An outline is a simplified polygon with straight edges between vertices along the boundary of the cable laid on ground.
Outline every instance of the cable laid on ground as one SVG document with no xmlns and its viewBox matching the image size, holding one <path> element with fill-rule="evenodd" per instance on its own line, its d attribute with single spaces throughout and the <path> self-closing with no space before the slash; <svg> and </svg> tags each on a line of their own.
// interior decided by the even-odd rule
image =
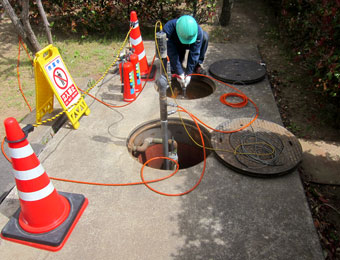
<svg viewBox="0 0 340 260">
<path fill-rule="evenodd" d="M 32 65 L 32 68 L 34 66 L 33 61 L 28 51 L 28 50 L 25 45 L 20 36 L 19 37 L 19 42 L 23 47 L 24 48 L 29 59 Z"/>
<path fill-rule="evenodd" d="M 179 169 L 179 165 L 177 161 L 171 158 L 167 157 L 154 157 L 150 159 L 144 163 L 141 169 L 141 176 L 142 182 L 124 183 L 119 184 L 107 183 L 90 182 L 75 180 L 68 179 L 53 177 L 48 177 L 54 180 L 74 183 L 81 184 L 101 186 L 126 186 L 139 185 L 143 184 L 147 186 L 151 190 L 161 195 L 168 196 L 180 196 L 185 195 L 193 191 L 201 182 L 203 178 L 205 172 L 206 166 L 206 153 L 204 140 L 202 132 L 196 120 L 192 118 L 195 123 L 197 128 L 199 132 L 202 143 L 203 149 L 204 165 L 199 179 L 193 187 L 188 190 L 184 192 L 175 194 L 171 194 L 159 191 L 149 185 L 151 183 L 158 182 L 167 179 L 171 177 L 177 173 Z M 173 161 L 176 165 L 176 170 L 169 175 L 158 179 L 152 180 L 145 180 L 144 175 L 144 169 L 147 164 L 152 161 L 158 159 L 167 159 Z M 6 154 L 4 150 L 4 138 L 1 145 L 2 153 L 9 162 L 11 162 L 11 160 Z"/>
<path fill-rule="evenodd" d="M 76 106 L 81 102 L 83 97 L 89 93 L 94 87 L 98 85 L 100 81 L 102 81 L 112 67 L 115 65 L 119 58 L 119 55 L 121 51 L 124 47 L 125 46 L 130 34 L 132 28 L 131 26 L 126 36 L 122 45 L 118 51 L 115 59 L 109 66 L 100 78 L 90 87 L 82 94 L 78 101 L 68 108 L 62 111 L 53 117 L 47 119 L 35 124 L 31 124 L 35 127 L 39 127 L 38 126 L 52 121 L 59 117 L 67 111 L 72 109 Z"/>
<path fill-rule="evenodd" d="M 118 184 L 112 183 L 108 183 L 92 182 L 75 180 L 62 178 L 54 177 L 48 177 L 51 179 L 59 181 L 75 183 L 80 184 L 90 185 L 101 186 L 129 186 L 138 185 L 158 182 L 167 179 L 171 177 L 177 173 L 179 169 L 179 166 L 177 161 L 171 158 L 167 157 L 153 157 L 153 158 L 146 162 L 145 162 L 143 166 L 144 166 L 150 162 L 150 161 L 158 159 L 167 159 L 172 161 L 176 164 L 176 168 L 174 172 L 173 172 L 167 176 L 160 178 L 152 180 L 149 180 L 145 181 L 144 177 L 143 177 L 141 182 L 123 183 L 116 183 Z M 3 154 L 7 160 L 11 163 L 13 162 L 11 160 L 4 151 L 3 142 L 2 143 L 1 148 Z"/>
<path fill-rule="evenodd" d="M 209 126 L 185 109 L 178 104 L 172 88 L 171 83 L 164 65 L 162 60 L 160 60 L 163 70 L 168 82 L 172 96 L 174 96 L 173 100 L 176 104 L 178 108 L 183 110 L 178 110 L 178 114 L 182 124 L 187 134 L 192 141 L 199 147 L 203 148 L 201 144 L 197 143 L 194 139 L 190 134 L 182 117 L 180 112 L 184 112 L 191 116 L 191 118 L 198 120 L 201 123 L 208 128 L 214 131 L 222 133 L 232 133 L 240 131 L 250 126 L 257 118 L 259 114 L 259 110 L 256 104 L 242 92 L 242 91 L 231 85 L 211 77 L 206 75 L 201 74 L 197 74 L 193 73 L 188 76 L 194 76 L 194 75 L 206 77 L 212 80 L 216 81 L 233 89 L 239 93 L 232 93 L 235 95 L 239 95 L 243 99 L 245 99 L 248 103 L 248 100 L 254 105 L 256 112 L 255 116 L 249 123 L 238 129 L 229 131 L 224 131 L 217 129 L 215 129 Z M 230 152 L 236 154 L 240 154 L 237 148 L 233 151 L 222 149 L 218 149 L 210 147 L 205 147 L 205 149 L 217 151 Z M 157 24 L 160 24 L 160 28 L 162 25 L 160 21 L 157 21 L 155 28 L 155 40 L 156 48 L 159 58 L 160 56 L 160 52 L 159 47 L 157 41 L 156 34 Z M 273 147 L 268 145 L 272 150 L 272 152 L 268 153 L 262 153 L 257 155 L 269 155 L 273 153 Z M 180 77 L 176 74 L 173 74 L 172 77 Z"/>
<path fill-rule="evenodd" d="M 86 94 L 95 100 L 99 102 L 108 107 L 113 108 L 120 108 L 125 107 L 131 104 L 136 101 L 143 91 L 147 83 L 147 80 L 146 80 L 140 92 L 137 94 L 136 99 L 132 100 L 132 101 L 127 103 L 123 105 L 118 106 L 109 104 L 88 93 Z M 149 79 L 150 74 L 152 66 L 153 66 L 156 56 L 155 54 L 151 63 L 149 73 L 148 71 L 147 78 L 145 79 Z M 84 93 L 85 91 L 78 87 L 79 90 Z"/>
<path fill-rule="evenodd" d="M 27 99 L 26 98 L 21 85 L 20 77 L 20 73 L 19 69 L 20 65 L 20 59 L 21 43 L 22 45 L 20 37 L 18 37 L 18 50 L 17 67 L 17 77 L 19 88 L 20 91 L 22 96 L 23 96 L 24 100 L 28 107 L 31 113 L 32 111 L 32 109 Z M 25 47 L 24 47 L 30 59 L 31 61 L 31 59 Z"/>
<path fill-rule="evenodd" d="M 241 108 L 247 105 L 248 101 L 248 97 L 242 94 L 236 93 L 226 93 L 220 96 L 220 102 L 225 105 L 235 108 Z M 228 100 L 226 99 L 230 97 L 237 97 L 242 99 L 242 101 L 240 102 L 234 103 L 226 101 Z"/>
<path fill-rule="evenodd" d="M 200 183 L 203 178 L 205 172 L 206 164 L 206 152 L 205 148 L 204 139 L 200 128 L 197 122 L 198 121 L 202 123 L 206 126 L 208 126 L 205 124 L 196 117 L 187 111 L 182 107 L 178 107 L 182 109 L 182 112 L 186 112 L 192 118 L 195 123 L 201 137 L 202 145 L 198 144 L 199 146 L 203 148 L 204 152 L 204 164 L 202 172 L 200 177 L 196 184 L 192 188 L 185 192 L 176 194 L 170 194 L 158 191 L 147 184 L 158 181 L 163 180 L 172 176 L 178 171 L 178 164 L 176 161 L 177 167 L 175 172 L 166 177 L 155 180 L 145 181 L 143 171 L 144 173 L 144 167 L 151 161 L 155 160 L 156 158 L 152 158 L 145 163 L 141 169 L 141 174 L 142 182 L 131 183 L 119 184 L 97 183 L 91 182 L 87 182 L 72 180 L 51 177 L 51 179 L 57 180 L 77 183 L 84 184 L 96 185 L 107 186 L 125 186 L 132 185 L 145 184 L 149 189 L 162 195 L 171 196 L 179 196 L 187 194 L 194 190 Z M 234 132 L 239 131 L 244 128 L 248 126 L 255 121 L 258 115 L 258 109 L 255 103 L 250 100 L 254 105 L 256 109 L 257 113 L 254 119 L 247 125 L 239 129 L 231 131 L 223 131 L 215 129 L 214 130 L 219 132 L 226 133 Z M 94 85 L 84 92 L 83 96 L 89 92 L 93 87 L 97 85 L 100 80 L 107 74 L 108 69 L 104 74 Z M 191 139 L 192 139 L 186 128 L 185 124 L 183 120 L 180 115 L 182 123 Z M 3 140 L 2 145 L 2 151 L 6 158 L 10 160 L 4 152 L 3 147 Z M 169 82 L 168 76 L 164 67 L 164 64 L 162 63 L 163 68 L 165 72 L 167 78 Z M 171 158 L 159 157 L 160 158 L 173 160 Z M 115 60 L 109 68 L 111 68 L 116 61 Z M 207 75 L 195 74 L 201 76 L 205 76 Z M 115 107 L 123 107 L 121 106 L 112 106 Z M 235 88 L 235 89 L 243 94 L 243 93 Z M 146 82 L 143 87 L 144 90 Z M 228 85 L 222 82 L 220 83 Z M 230 84 L 229 86 L 233 88 Z M 127 104 L 122 106 L 129 105 Z M 158 53 L 159 51 L 157 47 Z M 196 144 L 198 143 L 194 141 Z"/>
<path fill-rule="evenodd" d="M 206 152 L 204 140 L 202 132 L 197 122 L 194 118 L 192 118 L 199 132 L 202 143 L 203 151 L 203 162 L 204 162 L 202 171 L 199 179 L 193 187 L 186 191 L 181 193 L 173 194 L 172 194 L 161 192 L 151 187 L 146 182 L 145 184 L 149 189 L 161 195 L 168 196 L 180 196 L 185 195 L 191 192 L 196 189 L 201 182 L 204 176 L 206 167 Z M 143 166 L 141 170 L 141 177 L 144 182 L 144 180 L 143 171 L 146 164 L 152 160 L 152 158 L 146 162 Z M 189 116 L 191 116 L 190 113 Z"/>
</svg>

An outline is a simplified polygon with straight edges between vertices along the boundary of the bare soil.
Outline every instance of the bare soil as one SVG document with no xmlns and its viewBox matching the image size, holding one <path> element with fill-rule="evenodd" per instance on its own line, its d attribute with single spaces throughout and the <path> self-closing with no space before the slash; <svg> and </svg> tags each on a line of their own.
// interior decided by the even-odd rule
<svg viewBox="0 0 340 260">
<path fill-rule="evenodd" d="M 221 42 L 244 43 L 256 44 L 258 48 L 263 61 L 267 68 L 267 74 L 271 84 L 273 93 L 279 109 L 284 126 L 298 137 L 312 142 L 322 140 L 339 145 L 340 137 L 340 130 L 332 127 L 326 119 L 329 115 L 322 109 L 323 105 L 322 100 L 312 84 L 309 72 L 300 64 L 294 62 L 293 55 L 284 43 L 290 40 L 280 37 L 278 21 L 274 12 L 264 1 L 236 0 L 233 7 L 230 23 L 226 28 L 211 26 L 205 26 L 206 30 L 210 31 L 209 35 L 212 40 Z M 340 259 L 340 186 L 319 184 L 309 180 L 312 170 L 307 164 L 303 167 L 300 166 L 299 171 L 313 217 L 315 226 L 320 239 L 324 254 L 326 259 Z"/>
<path fill-rule="evenodd" d="M 3 122 L 6 117 L 12 116 L 20 120 L 30 111 L 23 99 L 18 87 L 17 73 L 18 51 L 18 37 L 14 30 L 14 27 L 8 18 L 4 17 L 2 20 L 0 17 L 0 80 L 1 84 L 0 89 L 0 134 L 0 139 L 2 140 L 5 134 L 2 121 Z M 34 104 L 35 95 L 34 94 L 34 75 L 33 68 L 23 48 L 21 51 L 20 76 L 22 88 L 30 104 Z"/>
</svg>

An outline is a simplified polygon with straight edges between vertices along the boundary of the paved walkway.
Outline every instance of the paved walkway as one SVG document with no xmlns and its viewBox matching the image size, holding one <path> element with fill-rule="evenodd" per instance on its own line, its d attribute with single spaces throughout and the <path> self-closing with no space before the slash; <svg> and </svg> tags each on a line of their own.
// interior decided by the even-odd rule
<svg viewBox="0 0 340 260">
<path fill-rule="evenodd" d="M 180 197 L 163 197 L 142 186 L 118 187 L 106 187 L 83 185 L 53 181 L 57 190 L 84 194 L 89 200 L 88 206 L 62 251 L 53 253 L 1 240 L 0 247 L 0 255 L 5 259 L 171 259 L 324 259 L 299 176 L 296 172 L 277 178 L 267 179 L 252 178 L 234 172 L 224 166 L 211 154 L 207 159 L 207 169 L 201 184 L 190 194 Z M 158 94 L 153 83 L 148 83 L 145 90 L 138 101 L 127 107 L 119 109 L 109 109 L 98 103 L 87 100 L 90 105 L 91 115 L 81 118 L 79 130 L 74 130 L 69 124 L 65 124 L 43 150 L 39 157 L 49 176 L 81 180 L 114 183 L 132 182 L 140 180 L 140 165 L 127 151 L 126 140 L 133 129 L 145 122 L 159 118 Z M 219 96 L 229 90 L 218 84 L 215 92 L 206 98 L 195 100 L 178 100 L 180 104 L 209 124 L 215 127 L 228 119 L 251 116 L 254 110 L 251 106 L 238 110 L 228 108 L 218 102 Z M 268 82 L 265 80 L 259 83 L 242 87 L 243 91 L 257 103 L 260 109 L 260 118 L 281 124 L 280 116 Z M 241 58 L 259 60 L 257 48 L 251 45 L 210 44 L 207 55 L 205 67 L 222 58 Z M 203 163 L 181 171 L 171 179 L 151 186 L 166 192 L 175 193 L 184 191 L 191 187 L 199 177 L 203 167 Z M 116 98 L 120 90 L 118 76 L 109 75 L 110 79 L 100 89 L 95 88 L 92 93 L 116 104 Z M 0 206 L 0 227 L 4 226 L 19 204 L 14 189 Z M 165 175 L 164 171 L 145 168 L 145 174 L 150 178 Z M 152 56 L 155 50 L 152 41 L 146 44 L 146 53 Z"/>
</svg>

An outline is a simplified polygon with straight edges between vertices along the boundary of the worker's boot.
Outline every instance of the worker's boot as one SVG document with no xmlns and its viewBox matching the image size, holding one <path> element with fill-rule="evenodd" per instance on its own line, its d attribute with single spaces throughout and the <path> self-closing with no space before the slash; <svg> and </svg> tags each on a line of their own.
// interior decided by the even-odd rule
<svg viewBox="0 0 340 260">
<path fill-rule="evenodd" d="M 204 68 L 199 64 L 197 64 L 194 70 L 194 73 L 197 74 L 206 75 L 207 74 L 206 70 L 202 69 Z"/>
</svg>

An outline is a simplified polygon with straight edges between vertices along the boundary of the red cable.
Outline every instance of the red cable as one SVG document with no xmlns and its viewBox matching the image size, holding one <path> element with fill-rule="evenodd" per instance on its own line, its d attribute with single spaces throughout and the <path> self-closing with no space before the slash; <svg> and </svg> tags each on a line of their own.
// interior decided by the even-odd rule
<svg viewBox="0 0 340 260">
<path fill-rule="evenodd" d="M 143 166 L 144 166 L 150 162 L 150 161 L 158 159 L 167 159 L 172 161 L 177 165 L 176 170 L 167 176 L 160 178 L 152 180 L 147 180 L 146 182 L 143 178 L 142 181 L 142 182 L 122 183 L 115 184 L 113 183 L 103 183 L 93 182 L 89 182 L 74 180 L 59 178 L 54 177 L 50 177 L 50 179 L 67 182 L 71 182 L 74 183 L 91 185 L 102 186 L 129 186 L 138 185 L 157 182 L 170 178 L 178 172 L 179 168 L 178 162 L 171 158 L 167 157 L 154 157 L 143 164 Z"/>
<path fill-rule="evenodd" d="M 67 182 L 82 184 L 102 186 L 128 186 L 144 184 L 151 190 L 161 195 L 168 196 L 180 196 L 185 195 L 195 190 L 202 180 L 205 172 L 206 166 L 206 153 L 204 139 L 200 128 L 197 122 L 194 117 L 192 117 L 192 114 L 187 111 L 183 108 L 182 108 L 184 112 L 188 113 L 194 121 L 197 128 L 199 132 L 202 143 L 203 149 L 204 163 L 203 167 L 202 172 L 199 179 L 194 186 L 190 189 L 184 192 L 175 194 L 171 194 L 159 191 L 153 188 L 147 184 L 161 181 L 170 178 L 178 172 L 179 168 L 178 162 L 171 158 L 165 157 L 155 157 L 150 159 L 144 163 L 141 169 L 141 176 L 142 182 L 125 183 L 119 184 L 102 183 L 94 182 L 89 182 L 74 180 L 60 178 L 54 177 L 50 177 L 50 179 Z M 145 181 L 144 176 L 144 167 L 150 162 L 157 159 L 168 159 L 174 162 L 177 166 L 175 171 L 169 175 L 158 179 Z M 5 139 L 3 139 L 1 146 L 2 152 L 7 160 L 11 163 L 11 160 L 6 154 L 3 147 Z"/>
<path fill-rule="evenodd" d="M 144 168 L 146 164 L 147 163 L 153 160 L 153 158 L 152 158 L 145 163 L 141 169 L 141 176 L 142 180 L 147 187 L 151 190 L 161 195 L 170 196 L 180 196 L 185 195 L 191 192 L 195 189 L 196 189 L 199 184 L 200 184 L 205 172 L 206 166 L 206 152 L 204 140 L 201 129 L 200 128 L 197 122 L 193 116 L 192 118 L 192 114 L 191 114 L 183 108 L 182 108 L 184 112 L 188 113 L 188 114 L 193 120 L 199 132 L 202 143 L 203 149 L 204 163 L 202 171 L 199 179 L 194 186 L 190 189 L 184 192 L 175 194 L 172 194 L 161 192 L 153 188 L 145 182 L 144 178 L 143 173 Z"/>
<path fill-rule="evenodd" d="M 245 95 L 237 93 L 227 93 L 220 96 L 220 101 L 221 103 L 234 108 L 241 108 L 247 105 L 248 101 L 248 99 Z M 242 99 L 242 101 L 240 102 L 235 103 L 227 102 L 227 100 L 225 100 L 229 97 L 237 97 Z"/>
<path fill-rule="evenodd" d="M 26 103 L 29 108 L 30 112 L 32 112 L 32 109 L 28 101 L 25 96 L 21 85 L 20 76 L 19 68 L 20 66 L 20 48 L 21 50 L 20 41 L 21 41 L 19 36 L 19 38 L 18 47 L 18 51 L 17 68 L 17 76 L 19 88 L 22 95 Z"/>
<path fill-rule="evenodd" d="M 12 163 L 11 159 L 8 157 L 4 150 L 4 145 L 5 139 L 4 137 L 1 143 L 1 150 L 4 156 L 7 160 L 8 162 Z"/>
<path fill-rule="evenodd" d="M 34 66 L 32 58 L 31 58 L 27 49 L 25 45 L 20 36 L 19 37 L 19 43 L 21 43 L 21 44 L 25 50 L 30 61 L 32 65 L 33 66 Z"/>
<path fill-rule="evenodd" d="M 143 86 L 141 90 L 136 97 L 136 99 L 130 102 L 123 105 L 118 106 L 114 105 L 111 105 L 101 100 L 100 100 L 94 96 L 89 93 L 87 93 L 88 96 L 108 107 L 113 108 L 121 108 L 129 105 L 136 101 L 143 91 L 147 83 L 147 81 L 145 81 Z M 151 69 L 155 60 L 156 55 L 154 55 L 151 65 L 149 66 L 150 68 L 149 73 L 148 71 L 147 80 L 151 71 Z M 79 90 L 83 93 L 85 93 L 85 91 L 78 87 Z"/>
<path fill-rule="evenodd" d="M 222 133 L 232 133 L 240 131 L 248 127 L 258 118 L 259 114 L 259 110 L 257 106 L 253 100 L 248 97 L 240 90 L 227 83 L 221 81 L 206 75 L 200 74 L 190 74 L 190 76 L 202 76 L 218 82 L 231 88 L 236 91 L 241 95 L 247 98 L 254 106 L 256 110 L 256 114 L 254 118 L 247 124 L 237 129 L 228 131 L 224 131 L 216 129 L 206 124 L 198 118 L 184 109 L 183 107 L 179 106 L 178 107 L 182 109 L 187 113 L 193 118 L 194 118 L 203 125 L 208 128 L 214 131 Z M 236 94 L 238 93 L 233 93 Z"/>
<path fill-rule="evenodd" d="M 127 186 L 138 185 L 157 182 L 167 179 L 171 177 L 177 173 L 179 169 L 179 165 L 178 162 L 171 158 L 165 157 L 154 157 L 143 164 L 143 166 L 147 165 L 150 162 L 157 159 L 167 159 L 173 161 L 176 165 L 176 170 L 167 176 L 160 178 L 152 180 L 145 181 L 143 177 L 142 181 L 143 180 L 142 182 L 122 183 L 119 184 L 109 183 L 90 182 L 75 180 L 68 179 L 53 177 L 48 177 L 51 179 L 61 181 L 74 183 L 91 185 L 102 186 Z M 1 144 L 1 149 L 3 154 L 7 160 L 11 163 L 12 163 L 11 159 L 8 157 L 4 150 L 4 143 L 5 139 L 4 138 Z"/>
<path fill-rule="evenodd" d="M 247 98 L 245 94 L 241 91 L 228 84 L 205 75 L 197 74 L 190 74 L 195 75 L 204 76 L 213 80 L 215 80 L 225 85 L 230 87 L 239 92 L 242 99 L 245 97 L 253 104 L 256 110 L 256 115 L 249 123 L 242 127 L 238 129 L 230 131 L 223 131 L 214 129 L 207 125 L 192 114 L 182 107 L 178 106 L 180 108 L 192 118 L 200 134 L 202 142 L 204 157 L 204 164 L 201 175 L 199 179 L 195 185 L 190 189 L 182 193 L 175 194 L 171 194 L 158 191 L 150 186 L 149 183 L 160 181 L 169 178 L 178 172 L 179 167 L 178 163 L 174 160 L 170 158 L 164 157 L 155 157 L 150 159 L 144 163 L 141 169 L 141 176 L 142 182 L 127 183 L 119 184 L 112 184 L 102 183 L 88 182 L 73 180 L 51 177 L 49 178 L 51 179 L 68 182 L 93 185 L 110 186 L 123 186 L 144 184 L 151 190 L 159 194 L 167 196 L 179 196 L 187 194 L 194 190 L 200 183 L 203 178 L 205 172 L 206 166 L 206 154 L 204 140 L 202 133 L 199 126 L 197 122 L 198 121 L 210 129 L 219 132 L 226 133 L 230 133 L 239 131 L 247 127 L 253 123 L 257 119 L 259 112 L 258 108 L 254 102 L 249 98 Z M 177 167 L 175 171 L 169 175 L 160 179 L 145 181 L 144 176 L 144 167 L 150 162 L 157 159 L 168 159 L 173 161 L 176 163 Z M 92 96 L 94 98 L 102 103 L 107 105 L 111 107 L 123 107 L 129 105 L 130 103 L 120 106 L 113 106 L 105 103 Z M 4 142 L 3 139 L 1 146 L 2 152 L 8 161 L 11 161 L 5 153 L 3 148 Z M 142 90 L 136 98 L 140 95 L 144 88 L 147 82 L 145 82 Z M 155 55 L 152 63 L 152 65 L 155 59 Z"/>
</svg>

